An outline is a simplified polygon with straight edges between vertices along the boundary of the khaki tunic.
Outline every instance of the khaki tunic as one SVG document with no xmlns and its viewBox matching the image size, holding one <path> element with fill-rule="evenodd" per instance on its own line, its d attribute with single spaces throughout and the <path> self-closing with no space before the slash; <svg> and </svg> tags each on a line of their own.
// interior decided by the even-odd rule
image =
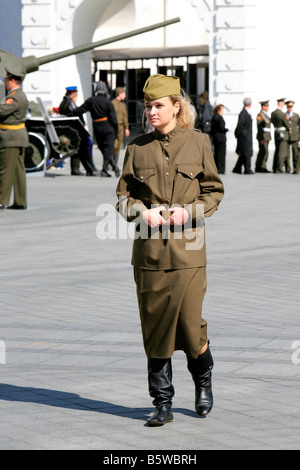
<svg viewBox="0 0 300 470">
<path fill-rule="evenodd" d="M 209 137 L 195 130 L 188 130 L 177 126 L 167 135 L 161 134 L 156 130 L 152 133 L 138 137 L 128 146 L 124 160 L 123 171 L 117 187 L 118 204 L 117 209 L 126 220 L 136 224 L 136 237 L 133 243 L 132 262 L 135 268 L 135 276 L 145 350 L 148 357 L 170 357 L 174 350 L 182 349 L 188 354 L 196 357 L 201 344 L 206 342 L 206 323 L 201 317 L 202 301 L 206 287 L 206 278 L 205 274 L 206 258 L 204 227 L 204 218 L 210 216 L 216 211 L 224 193 L 223 184 L 217 172 L 212 153 Z M 165 226 L 152 231 L 141 219 L 141 213 L 154 205 L 165 205 L 166 209 L 176 204 L 186 208 L 191 219 L 183 227 Z"/>
<path fill-rule="evenodd" d="M 264 140 L 265 141 L 269 142 L 271 139 L 271 120 L 268 116 L 267 114 L 262 111 L 258 114 L 256 119 L 257 123 L 257 140 L 260 141 Z"/>
<path fill-rule="evenodd" d="M 21 88 L 16 88 L 8 93 L 4 99 L 0 104 L 0 204 L 5 205 L 9 204 L 12 188 L 14 188 L 14 204 L 19 205 L 27 205 L 26 171 L 24 163 L 25 153 L 25 148 L 29 146 L 29 140 L 27 131 L 25 127 L 26 115 L 28 107 L 27 98 Z"/>
<path fill-rule="evenodd" d="M 291 118 L 286 112 L 284 120 L 287 127 L 287 131 L 286 131 L 282 141 L 280 142 L 279 153 L 279 166 L 278 171 L 283 172 L 285 168 L 285 170 L 289 172 L 291 171 L 290 162 L 290 145 L 292 148 L 293 160 L 293 164 L 294 172 L 297 173 L 299 172 L 299 159 L 298 150 L 299 128 L 299 115 L 293 112 Z"/>
<path fill-rule="evenodd" d="M 29 140 L 27 131 L 24 125 L 22 128 L 21 125 L 25 124 L 28 107 L 28 102 L 25 94 L 21 88 L 17 88 L 6 95 L 5 99 L 0 104 L 0 149 L 15 147 L 29 147 Z"/>
<path fill-rule="evenodd" d="M 283 139 L 286 135 L 286 131 L 288 130 L 288 126 L 285 117 L 285 113 L 280 109 L 278 108 L 271 113 L 271 121 L 274 127 L 274 131 L 275 149 L 273 160 L 273 164 L 272 168 L 275 173 L 279 168 L 279 150 L 280 144 Z"/>
<path fill-rule="evenodd" d="M 268 146 L 271 139 L 271 120 L 267 114 L 262 110 L 261 110 L 256 119 L 257 125 L 257 137 L 256 135 L 258 141 L 259 151 L 257 155 L 256 164 L 256 171 L 260 171 L 262 169 L 267 169 L 267 162 L 268 158 L 269 150 Z"/>
<path fill-rule="evenodd" d="M 126 129 L 129 129 L 128 117 L 126 105 L 124 102 L 113 98 L 112 103 L 113 105 L 115 110 L 118 123 L 118 136 L 115 140 L 114 147 L 114 155 L 119 154 L 120 149 L 123 143 L 124 137 L 124 133 Z"/>
</svg>

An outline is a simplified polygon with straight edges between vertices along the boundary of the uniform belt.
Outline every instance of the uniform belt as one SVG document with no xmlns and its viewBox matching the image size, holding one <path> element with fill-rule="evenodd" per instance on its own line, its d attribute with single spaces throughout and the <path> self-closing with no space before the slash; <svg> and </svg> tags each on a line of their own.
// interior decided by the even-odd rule
<svg viewBox="0 0 300 470">
<path fill-rule="evenodd" d="M 23 124 L 16 125 L 12 125 L 0 124 L 0 129 L 16 130 L 19 129 L 25 128 L 25 123 L 21 123 Z"/>
<path fill-rule="evenodd" d="M 263 132 L 271 132 L 271 129 L 269 128 L 263 128 Z"/>
<path fill-rule="evenodd" d="M 286 130 L 286 128 L 284 127 L 278 127 L 280 128 L 275 128 L 276 133 L 277 132 L 280 132 Z"/>
<path fill-rule="evenodd" d="M 106 117 L 102 117 L 104 118 L 100 118 L 92 121 L 95 122 L 105 121 L 109 118 Z"/>
</svg>

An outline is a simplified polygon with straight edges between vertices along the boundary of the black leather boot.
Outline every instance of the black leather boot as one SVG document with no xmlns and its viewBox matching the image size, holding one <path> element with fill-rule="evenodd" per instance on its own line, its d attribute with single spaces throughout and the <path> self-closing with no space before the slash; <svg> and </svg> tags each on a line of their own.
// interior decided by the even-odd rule
<svg viewBox="0 0 300 470">
<path fill-rule="evenodd" d="M 206 416 L 211 410 L 213 406 L 212 379 L 212 369 L 214 364 L 211 352 L 208 346 L 205 352 L 197 357 L 196 359 L 191 357 L 187 357 L 188 369 L 192 375 L 193 380 L 195 384 L 195 409 L 197 413 L 201 416 Z"/>
<path fill-rule="evenodd" d="M 148 374 L 149 392 L 151 397 L 154 398 L 153 403 L 155 407 L 154 411 L 147 422 L 148 426 L 160 426 L 173 420 L 173 415 L 171 409 L 172 403 L 172 399 L 174 395 L 174 388 L 172 384 L 172 369 L 171 358 L 167 359 L 158 359 L 148 358 Z"/>
</svg>

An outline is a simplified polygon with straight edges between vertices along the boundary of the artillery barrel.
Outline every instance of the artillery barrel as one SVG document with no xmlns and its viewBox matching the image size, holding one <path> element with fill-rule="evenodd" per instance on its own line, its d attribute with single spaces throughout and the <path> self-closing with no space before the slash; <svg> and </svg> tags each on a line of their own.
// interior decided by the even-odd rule
<svg viewBox="0 0 300 470">
<path fill-rule="evenodd" d="M 32 70 L 27 70 L 28 73 L 37 70 L 40 65 L 46 64 L 69 56 L 74 55 L 108 44 L 122 40 L 134 36 L 147 32 L 179 22 L 180 18 L 178 17 L 173 19 L 151 25 L 150 26 L 134 30 L 133 31 L 95 42 L 76 47 L 65 51 L 60 52 L 47 55 L 36 59 L 36 64 L 31 64 L 33 65 L 34 68 L 37 65 L 37 67 Z"/>
</svg>

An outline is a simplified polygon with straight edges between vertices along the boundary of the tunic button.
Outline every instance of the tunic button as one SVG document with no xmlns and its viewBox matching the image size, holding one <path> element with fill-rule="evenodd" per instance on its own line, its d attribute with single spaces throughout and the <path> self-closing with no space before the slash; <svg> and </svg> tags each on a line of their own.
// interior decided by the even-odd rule
<svg viewBox="0 0 300 470">
<path fill-rule="evenodd" d="M 169 176 L 169 172 L 166 172 L 166 175 Z"/>
<path fill-rule="evenodd" d="M 140 177 L 141 181 L 144 177 L 142 176 Z"/>
<path fill-rule="evenodd" d="M 190 176 L 193 176 L 193 174 L 194 173 L 190 172 Z"/>
</svg>

